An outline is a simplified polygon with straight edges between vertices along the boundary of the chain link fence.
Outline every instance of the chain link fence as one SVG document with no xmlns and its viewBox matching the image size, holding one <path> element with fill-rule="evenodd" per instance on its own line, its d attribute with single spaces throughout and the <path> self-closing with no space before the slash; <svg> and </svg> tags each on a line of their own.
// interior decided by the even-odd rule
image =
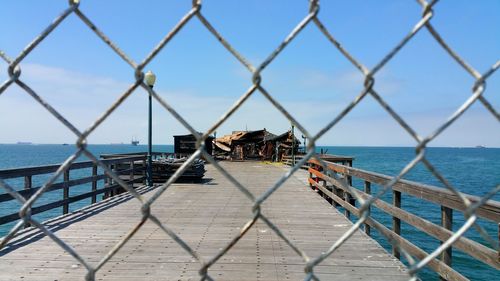
<svg viewBox="0 0 500 281">
<path fill-rule="evenodd" d="M 0 95 L 15 83 L 54 116 L 76 136 L 77 151 L 67 159 L 43 186 L 34 195 L 27 199 L 17 193 L 15 189 L 0 178 L 0 187 L 22 204 L 19 213 L 22 220 L 15 225 L 0 243 L 0 248 L 7 244 L 25 224 L 29 224 L 41 230 L 63 249 L 70 254 L 87 269 L 86 280 L 95 280 L 96 274 L 139 229 L 148 219 L 156 224 L 201 264 L 199 274 L 203 280 L 215 280 L 207 271 L 215 263 L 244 236 L 257 220 L 263 221 L 305 261 L 305 280 L 319 280 L 314 273 L 314 268 L 334 252 L 360 228 L 370 215 L 369 208 L 372 203 L 386 192 L 419 163 L 423 164 L 445 187 L 461 199 L 466 208 L 464 213 L 466 221 L 451 237 L 423 259 L 416 260 L 394 241 L 394 245 L 409 263 L 409 280 L 417 280 L 416 275 L 425 265 L 438 256 L 462 236 L 469 229 L 473 227 L 498 250 L 498 246 L 477 222 L 476 210 L 500 190 L 500 185 L 495 186 L 477 202 L 472 203 L 447 181 L 426 157 L 426 146 L 458 119 L 475 103 L 480 103 L 500 122 L 500 114 L 484 96 L 486 80 L 500 67 L 500 61 L 496 61 L 489 69 L 478 71 L 469 64 L 446 43 L 432 24 L 434 14 L 433 7 L 438 1 L 417 0 L 422 9 L 422 17 L 407 34 L 372 69 L 366 66 L 345 49 L 330 30 L 322 23 L 319 0 L 303 1 L 305 6 L 309 7 L 308 13 L 279 45 L 261 64 L 254 65 L 232 46 L 218 31 L 203 14 L 202 0 L 193 0 L 192 7 L 178 22 L 149 54 L 139 63 L 133 60 L 97 27 L 79 8 L 79 0 L 71 0 L 68 7 L 30 43 L 22 51 L 19 55 L 12 57 L 0 50 L 0 56 L 8 65 L 9 78 L 0 85 Z M 366 96 L 372 96 L 385 111 L 417 142 L 416 155 L 391 181 L 368 201 L 356 195 L 356 189 L 352 191 L 360 205 L 361 216 L 348 231 L 319 256 L 312 258 L 299 248 L 269 219 L 261 213 L 261 204 L 265 201 L 301 166 L 310 159 L 315 157 L 315 147 L 316 141 L 346 117 Z M 78 129 L 23 81 L 21 70 L 23 60 L 71 14 L 75 15 L 86 25 L 122 59 L 127 63 L 135 74 L 136 79 L 128 88 L 90 127 L 83 131 Z M 202 135 L 186 121 L 174 108 L 143 81 L 145 68 L 171 40 L 190 21 L 199 21 L 252 75 L 249 89 Z M 153 196 L 146 199 L 121 179 L 88 150 L 86 140 L 118 107 L 140 87 L 144 89 L 166 110 L 196 137 L 198 149 L 168 181 L 155 190 Z M 96 264 L 90 264 L 86 259 L 38 221 L 31 217 L 31 208 L 38 200 L 77 158 L 83 154 L 104 170 L 109 176 L 132 194 L 142 205 L 142 220 Z M 307 26 L 315 26 L 348 61 L 364 75 L 364 86 L 362 91 L 332 120 L 315 135 L 310 134 L 307 129 L 268 92 L 262 82 L 261 74 L 299 34 Z M 305 157 L 263 194 L 256 196 L 214 160 L 203 148 L 205 139 L 215 131 L 255 93 L 261 94 L 310 140 L 308 144 Z M 428 136 L 421 136 L 399 115 L 387 103 L 376 90 L 376 75 L 419 32 L 429 32 L 435 40 L 458 64 L 461 68 L 475 79 L 470 97 L 443 123 Z M 150 207 L 197 157 L 204 157 L 237 187 L 253 204 L 253 217 L 244 226 L 239 234 L 214 256 L 208 260 L 203 259 L 198 253 L 170 228 L 150 212 Z"/>
</svg>

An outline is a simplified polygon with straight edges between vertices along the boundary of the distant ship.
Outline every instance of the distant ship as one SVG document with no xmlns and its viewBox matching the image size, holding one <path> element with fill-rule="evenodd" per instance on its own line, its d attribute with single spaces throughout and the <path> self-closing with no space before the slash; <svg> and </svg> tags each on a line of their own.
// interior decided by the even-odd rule
<svg viewBox="0 0 500 281">
<path fill-rule="evenodd" d="M 132 139 L 131 141 L 131 145 L 136 146 L 139 144 L 139 140 L 135 139 Z"/>
<path fill-rule="evenodd" d="M 485 146 L 481 145 L 477 145 L 476 148 L 487 148 Z"/>
<path fill-rule="evenodd" d="M 32 145 L 32 142 L 27 142 L 19 141 L 15 144 L 22 145 Z"/>
</svg>

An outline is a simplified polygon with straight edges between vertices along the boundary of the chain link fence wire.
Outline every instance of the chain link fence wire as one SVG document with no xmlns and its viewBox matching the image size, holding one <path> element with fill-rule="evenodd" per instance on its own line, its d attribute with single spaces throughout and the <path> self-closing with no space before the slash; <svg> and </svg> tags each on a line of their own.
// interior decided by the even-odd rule
<svg viewBox="0 0 500 281">
<path fill-rule="evenodd" d="M 466 208 L 464 212 L 465 222 L 451 237 L 423 259 L 416 260 L 393 240 L 387 237 L 406 259 L 409 265 L 409 280 L 417 280 L 417 274 L 424 266 L 437 257 L 472 227 L 476 228 L 483 237 L 498 251 L 498 245 L 477 222 L 476 210 L 500 190 L 500 184 L 493 188 L 477 202 L 473 203 L 448 182 L 445 178 L 426 157 L 427 145 L 441 134 L 475 103 L 479 102 L 500 122 L 500 114 L 484 95 L 487 79 L 496 72 L 500 65 L 500 61 L 494 62 L 489 69 L 481 71 L 476 70 L 448 45 L 432 24 L 434 13 L 433 8 L 438 1 L 417 0 L 422 9 L 421 18 L 405 36 L 371 69 L 355 58 L 323 23 L 321 17 L 319 0 L 304 1 L 304 7 L 308 7 L 308 13 L 262 63 L 254 65 L 231 45 L 203 14 L 202 0 L 193 0 L 191 8 L 163 38 L 151 52 L 139 63 L 134 61 L 79 9 L 80 0 L 70 0 L 67 8 L 15 57 L 11 57 L 0 50 L 0 56 L 8 65 L 7 71 L 9 76 L 0 86 L 0 95 L 15 84 L 40 104 L 76 136 L 77 151 L 67 159 L 42 187 L 27 200 L 0 178 L 0 187 L 22 204 L 19 213 L 21 219 L 0 242 L 0 248 L 7 244 L 26 223 L 39 229 L 82 264 L 87 269 L 86 280 L 94 280 L 99 269 L 119 251 L 148 219 L 154 223 L 200 263 L 199 273 L 202 280 L 215 280 L 208 272 L 211 266 L 215 263 L 237 243 L 259 219 L 266 224 L 304 260 L 305 280 L 320 280 L 314 273 L 314 268 L 333 253 L 358 230 L 370 216 L 369 208 L 372 203 L 379 198 L 419 163 L 423 164 L 445 187 L 459 197 Z M 305 163 L 312 158 L 316 158 L 326 168 L 326 164 L 315 153 L 316 141 L 340 122 L 368 95 L 372 96 L 385 111 L 417 142 L 415 158 L 411 161 L 370 199 L 366 200 L 359 196 L 356 189 L 346 186 L 360 203 L 361 215 L 352 227 L 319 256 L 310 257 L 290 240 L 274 223 L 261 212 L 261 205 L 289 178 Z M 86 130 L 80 131 L 29 86 L 23 82 L 21 68 L 23 60 L 71 14 L 75 15 L 122 59 L 130 66 L 135 75 L 135 79 L 121 96 Z M 179 36 L 179 31 L 189 22 L 198 20 L 240 64 L 252 74 L 248 90 L 203 134 L 198 133 L 174 108 L 143 81 L 145 68 L 174 37 Z M 142 220 L 96 264 L 92 264 L 46 227 L 31 216 L 31 208 L 44 192 L 48 189 L 80 155 L 84 155 L 104 170 L 106 174 L 134 196 L 142 205 Z M 122 103 L 140 87 L 150 95 L 191 133 L 196 137 L 198 149 L 166 183 L 157 188 L 153 196 L 147 200 L 124 181 L 88 150 L 86 140 Z M 307 26 L 315 26 L 331 43 L 364 77 L 363 89 L 343 110 L 314 136 L 266 90 L 261 74 L 300 33 Z M 206 138 L 213 133 L 256 92 L 262 95 L 310 140 L 307 147 L 305 156 L 271 187 L 261 195 L 255 195 L 220 165 L 203 149 Z M 376 75 L 418 33 L 428 31 L 435 40 L 458 65 L 475 79 L 470 96 L 445 122 L 441 124 L 428 136 L 421 136 L 383 99 L 376 89 Z M 204 157 L 226 178 L 253 203 L 253 216 L 233 239 L 212 258 L 205 260 L 177 234 L 150 212 L 150 208 L 162 194 L 189 166 L 199 156 Z"/>
</svg>

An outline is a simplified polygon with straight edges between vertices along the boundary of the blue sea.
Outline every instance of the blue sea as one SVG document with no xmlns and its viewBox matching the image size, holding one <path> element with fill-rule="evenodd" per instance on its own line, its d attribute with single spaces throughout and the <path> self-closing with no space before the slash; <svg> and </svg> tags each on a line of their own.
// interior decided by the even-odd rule
<svg viewBox="0 0 500 281">
<path fill-rule="evenodd" d="M 500 183 L 500 148 L 428 148 L 426 157 L 445 178 L 456 188 L 465 193 L 481 196 L 485 194 Z M 415 156 L 415 149 L 407 147 L 334 147 L 324 146 L 316 148 L 325 150 L 329 154 L 345 155 L 355 157 L 353 166 L 362 169 L 393 176 L 398 174 Z M 77 150 L 74 145 L 16 145 L 0 144 L 0 169 L 6 169 L 30 166 L 35 166 L 61 163 Z M 453 250 L 453 268 L 472 280 L 496 280 L 500 273 L 489 266 L 475 260 L 457 250 Z M 402 207 L 406 210 L 438 224 L 440 223 L 440 207 L 411 197 L 407 195 L 402 195 Z M 440 245 L 437 240 L 402 222 L 402 235 L 429 253 Z M 89 145 L 88 149 L 98 157 L 100 154 L 142 152 L 146 151 L 147 146 L 115 145 Z M 423 183 L 443 187 L 443 185 L 421 164 L 419 164 L 403 178 Z M 495 223 L 481 219 L 479 222 L 496 242 L 497 241 L 498 227 Z M 14 202 L 2 202 L 0 206 L 0 216 L 14 212 L 20 206 Z M 393 219 L 372 207 L 372 217 L 390 227 Z M 61 198 L 60 191 L 53 191 L 42 196 L 35 206 Z M 63 211 L 59 208 L 34 216 L 41 221 L 60 215 Z M 383 236 L 372 230 L 372 236 L 390 252 L 390 245 Z M 475 229 L 470 229 L 465 236 L 487 245 Z M 438 280 L 437 276 L 429 270 L 425 270 L 419 274 L 422 280 Z M 463 215 L 455 211 L 453 229 L 457 230 L 464 221 Z M 153 150 L 160 152 L 173 152 L 173 145 L 155 145 Z M 71 177 L 85 177 L 91 174 L 90 169 L 72 171 Z M 71 204 L 70 212 L 89 204 L 91 200 L 85 200 Z M 90 187 L 85 185 L 72 189 L 70 196 L 89 191 Z M 33 186 L 39 186 L 47 180 L 48 176 L 34 176 L 33 181 Z M 14 224 L 13 223 L 0 226 L 0 236 L 5 235 Z M 22 180 L 7 180 L 7 182 L 19 188 L 23 186 Z M 354 179 L 353 184 L 359 188 L 363 187 L 363 181 Z M 382 197 L 388 202 L 392 202 L 392 196 L 390 192 Z M 495 194 L 494 200 L 500 201 L 500 194 Z M 376 192 L 378 186 L 372 186 L 372 192 Z M 79 161 L 87 160 L 83 156 Z"/>
</svg>

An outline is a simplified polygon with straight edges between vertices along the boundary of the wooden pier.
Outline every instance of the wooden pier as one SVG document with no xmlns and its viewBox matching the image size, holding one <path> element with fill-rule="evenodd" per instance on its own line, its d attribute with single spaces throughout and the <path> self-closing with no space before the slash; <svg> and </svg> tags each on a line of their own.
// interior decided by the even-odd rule
<svg viewBox="0 0 500 281">
<path fill-rule="evenodd" d="M 252 217 L 252 203 L 211 165 L 207 165 L 206 181 L 201 184 L 174 184 L 153 204 L 152 213 L 172 229 L 206 260 L 213 256 L 231 240 Z M 262 205 L 262 211 L 290 240 L 310 257 L 316 257 L 329 248 L 353 224 L 307 185 L 309 173 L 300 170 Z M 199 280 L 199 264 L 172 239 L 156 225 L 148 221 L 122 249 L 97 272 L 96 280 Z M 57 236 L 70 245 L 91 264 L 97 264 L 141 218 L 140 203 L 126 194 L 121 194 L 50 221 L 48 226 Z M 262 221 L 258 221 L 233 248 L 209 269 L 210 276 L 217 280 L 304 280 L 304 260 L 299 256 Z M 0 280 L 84 280 L 86 269 L 49 238 L 36 229 L 26 229 L 0 252 Z M 322 280 L 409 280 L 404 265 L 363 232 L 359 231 L 313 271 Z M 288 169 L 284 166 L 254 162 L 221 162 L 222 166 L 256 195 L 261 194 L 276 182 Z M 150 197 L 156 190 L 151 190 L 144 195 Z"/>
</svg>

